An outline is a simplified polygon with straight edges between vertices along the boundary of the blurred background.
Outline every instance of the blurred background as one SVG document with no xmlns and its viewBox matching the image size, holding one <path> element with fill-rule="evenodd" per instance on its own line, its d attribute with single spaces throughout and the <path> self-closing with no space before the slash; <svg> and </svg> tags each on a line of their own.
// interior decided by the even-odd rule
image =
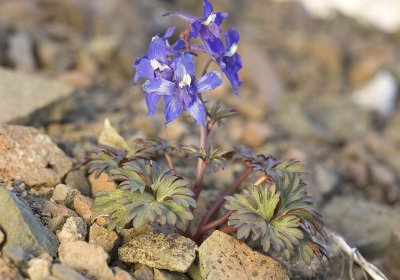
<svg viewBox="0 0 400 280">
<path fill-rule="evenodd" d="M 244 145 L 258 152 L 285 158 L 295 158 L 305 162 L 312 174 L 307 177 L 307 181 L 328 226 L 343 235 L 350 244 L 359 248 L 363 254 L 395 279 L 400 279 L 400 162 L 400 112 L 398 99 L 400 75 L 400 0 L 340 0 L 264 1 L 213 0 L 215 10 L 229 12 L 230 17 L 224 24 L 225 30 L 233 25 L 239 29 L 241 36 L 238 52 L 243 56 L 244 68 L 240 74 L 243 84 L 238 97 L 234 95 L 228 84 L 205 96 L 210 100 L 218 100 L 225 106 L 234 108 L 239 113 L 211 136 L 216 146 L 228 148 L 234 145 Z M 144 117 L 147 111 L 141 88 L 131 83 L 134 71 L 132 65 L 134 58 L 145 53 L 152 36 L 164 33 L 168 26 L 176 25 L 178 32 L 186 26 L 181 20 L 161 17 L 166 11 L 175 10 L 202 15 L 202 1 L 167 0 L 67 0 L 0 0 L 0 122 L 33 125 L 48 133 L 64 151 L 78 162 L 83 160 L 86 151 L 96 145 L 96 139 L 106 117 L 126 138 L 159 136 L 186 143 L 197 143 L 198 131 L 189 118 L 182 118 L 164 128 L 162 112 L 154 117 Z M 218 179 L 207 180 L 209 194 L 217 193 L 230 182 L 240 169 L 236 166 L 228 166 Z M 60 86 L 50 88 L 39 82 L 32 88 L 32 78 L 37 76 Z M 22 95 L 27 89 L 32 94 Z"/>
</svg>

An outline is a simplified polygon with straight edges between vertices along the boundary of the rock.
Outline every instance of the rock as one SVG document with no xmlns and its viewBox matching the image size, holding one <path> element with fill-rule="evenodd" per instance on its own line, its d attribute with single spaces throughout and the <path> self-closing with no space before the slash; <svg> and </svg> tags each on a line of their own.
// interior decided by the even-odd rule
<svg viewBox="0 0 400 280">
<path fill-rule="evenodd" d="M 67 217 L 65 216 L 57 216 L 49 220 L 48 227 L 55 233 L 60 230 L 61 230 L 67 219 Z"/>
<path fill-rule="evenodd" d="M 67 72 L 63 73 L 57 77 L 57 79 L 78 89 L 84 90 L 90 88 L 93 84 L 93 79 L 85 75 L 82 72 L 74 70 Z"/>
<path fill-rule="evenodd" d="M 21 246 L 25 251 L 36 255 L 41 253 L 46 252 L 53 256 L 56 255 L 58 244 L 57 238 L 49 229 L 42 225 L 41 221 L 33 214 L 31 209 L 21 201 L 14 194 L 0 186 L 0 226 L 7 238 L 6 240 L 6 244 Z"/>
<path fill-rule="evenodd" d="M 87 224 L 91 224 L 91 218 L 93 213 L 91 209 L 93 205 L 93 200 L 90 198 L 80 194 L 79 194 L 74 197 L 73 206 L 73 207 L 75 211 Z"/>
<path fill-rule="evenodd" d="M 87 231 L 87 226 L 83 219 L 79 217 L 71 217 L 66 220 L 66 221 L 61 230 L 61 231 L 57 232 L 57 238 L 59 239 L 60 243 L 72 242 L 73 241 L 84 240 L 86 239 Z"/>
<path fill-rule="evenodd" d="M 5 236 L 4 235 L 4 234 L 0 228 L 0 249 L 2 244 L 3 244 Z"/>
<path fill-rule="evenodd" d="M 315 172 L 315 180 L 319 191 L 323 194 L 328 194 L 332 192 L 339 181 L 338 177 L 334 171 L 321 164 L 319 164 L 315 166 L 314 174 Z"/>
<path fill-rule="evenodd" d="M 10 261 L 15 265 L 19 267 L 26 265 L 27 259 L 28 261 L 29 256 L 20 246 L 11 244 L 4 246 L 4 247 L 2 251 L 4 258 Z"/>
<path fill-rule="evenodd" d="M 51 262 L 47 260 L 45 260 L 38 258 L 32 258 L 28 263 L 28 267 L 27 272 L 31 280 L 43 280 L 48 276 L 50 276 Z"/>
<path fill-rule="evenodd" d="M 105 119 L 104 124 L 104 126 L 102 130 L 98 140 L 99 144 L 100 144 L 112 147 L 119 149 L 128 149 L 128 145 L 124 139 L 111 124 L 109 120 L 110 119 Z"/>
<path fill-rule="evenodd" d="M 94 224 L 90 227 L 89 238 L 89 243 L 92 243 L 101 246 L 109 255 L 113 255 L 113 254 L 117 248 L 120 242 L 119 236 L 114 231 L 110 231 L 103 227 L 96 224 Z"/>
<path fill-rule="evenodd" d="M 51 271 L 52 275 L 59 280 L 89 280 L 81 274 L 79 273 L 75 270 L 65 265 L 61 264 L 54 264 Z"/>
<path fill-rule="evenodd" d="M 5 280 L 24 280 L 25 278 L 21 276 L 21 275 L 18 270 L 10 266 L 4 259 L 0 257 L 0 279 Z"/>
<path fill-rule="evenodd" d="M 93 244 L 88 243 L 83 241 L 75 241 L 61 244 L 58 251 L 60 260 L 62 264 L 69 266 L 75 269 L 88 277 L 92 277 L 99 280 L 109 280 L 113 278 L 113 274 L 111 270 L 107 265 L 108 255 L 101 246 Z"/>
<path fill-rule="evenodd" d="M 145 265 L 141 264 L 135 264 L 134 267 L 134 274 L 133 272 L 134 279 L 139 280 L 153 280 L 154 278 L 153 269 Z"/>
<path fill-rule="evenodd" d="M 63 184 L 58 184 L 55 188 L 52 196 L 52 200 L 53 200 L 57 203 L 59 203 L 71 208 L 74 198 L 78 193 L 78 190 L 74 189 L 71 187 L 67 185 Z"/>
<path fill-rule="evenodd" d="M 79 96 L 77 91 L 73 87 L 58 81 L 51 81 L 51 80 L 24 74 L 0 68 L 0 98 L 2 101 L 0 104 L 0 123 L 37 124 L 47 123 L 55 121 L 59 121 L 68 113 L 73 109 Z"/>
<path fill-rule="evenodd" d="M 35 69 L 35 61 L 33 53 L 33 43 L 31 37 L 26 33 L 22 32 L 18 32 L 13 34 L 9 37 L 8 46 L 8 56 L 12 64 L 18 69 L 25 71 L 31 71 Z"/>
<path fill-rule="evenodd" d="M 178 272 L 174 272 L 163 270 L 154 269 L 154 280 L 189 280 L 191 279 L 182 273 Z"/>
<path fill-rule="evenodd" d="M 386 71 L 381 71 L 376 74 L 377 75 L 362 87 L 358 89 L 352 93 L 352 97 L 355 103 L 359 105 L 368 110 L 377 112 L 384 116 L 388 116 L 392 114 L 395 110 L 396 101 L 398 89 L 396 79 L 390 72 Z"/>
<path fill-rule="evenodd" d="M 273 131 L 271 127 L 267 124 L 266 123 L 254 122 L 246 122 L 246 126 L 245 124 L 243 135 L 244 133 L 244 139 L 243 139 L 246 144 L 247 145 L 253 147 L 258 147 L 262 145 L 267 139 L 273 135 Z"/>
<path fill-rule="evenodd" d="M 44 201 L 43 206 L 43 212 L 45 212 L 49 213 L 51 217 L 55 217 L 62 216 L 67 218 L 70 217 L 77 217 L 77 214 L 72 210 L 61 204 L 49 201 Z"/>
<path fill-rule="evenodd" d="M 389 250 L 388 251 L 388 267 L 391 278 L 392 279 L 400 279 L 400 266 L 399 268 L 400 260 L 400 231 L 396 231 L 398 232 L 393 232 L 391 233 Z"/>
<path fill-rule="evenodd" d="M 97 192 L 106 192 L 114 190 L 117 187 L 115 182 L 109 181 L 108 182 L 109 177 L 106 173 L 102 172 L 98 178 L 95 178 L 95 174 L 93 173 L 89 175 L 89 180 L 91 187 L 91 191 L 93 197 Z"/>
<path fill-rule="evenodd" d="M 387 206 L 378 204 L 353 197 L 337 197 L 325 205 L 322 212 L 326 225 L 341 234 L 350 245 L 359 249 L 361 253 L 368 257 L 373 257 L 381 254 L 387 249 L 391 232 L 396 230 L 400 230 L 400 213 L 394 209 Z"/>
<path fill-rule="evenodd" d="M 132 275 L 128 272 L 118 267 L 113 267 L 112 269 L 115 275 L 113 280 L 136 280 L 138 279 L 134 279 Z"/>
<path fill-rule="evenodd" d="M 118 45 L 118 41 L 114 38 L 110 36 L 99 36 L 95 38 L 89 43 L 88 49 L 89 51 L 93 56 L 98 61 L 103 64 L 107 63 L 115 56 Z"/>
<path fill-rule="evenodd" d="M 91 196 L 89 183 L 83 171 L 79 169 L 80 170 L 73 170 L 68 173 L 65 179 L 65 183 L 70 186 L 80 191 L 81 194 L 85 196 Z"/>
<path fill-rule="evenodd" d="M 193 241 L 176 233 L 165 230 L 164 233 L 149 227 L 144 230 L 140 231 L 127 243 L 118 249 L 119 260 L 130 263 L 139 263 L 160 269 L 165 269 L 173 271 L 186 272 L 194 260 L 197 246 Z"/>
<path fill-rule="evenodd" d="M 194 279 L 208 279 L 206 280 L 232 279 L 289 279 L 287 274 L 280 264 L 270 257 L 263 255 L 254 251 L 245 244 L 230 236 L 217 230 L 200 245 L 198 252 L 198 259 L 196 263 L 198 270 L 198 275 L 194 274 L 195 268 L 190 268 L 189 275 Z"/>
<path fill-rule="evenodd" d="M 44 186 L 49 187 L 53 187 L 60 182 L 62 178 L 72 167 L 72 162 L 51 140 L 47 135 L 43 134 L 36 129 L 31 127 L 8 125 L 4 124 L 0 126 L 0 152 L 2 155 L 0 159 L 0 180 L 7 182 L 17 180 L 21 180 L 31 187 L 39 187 Z M 0 81 L 2 75 L 0 70 Z"/>
</svg>

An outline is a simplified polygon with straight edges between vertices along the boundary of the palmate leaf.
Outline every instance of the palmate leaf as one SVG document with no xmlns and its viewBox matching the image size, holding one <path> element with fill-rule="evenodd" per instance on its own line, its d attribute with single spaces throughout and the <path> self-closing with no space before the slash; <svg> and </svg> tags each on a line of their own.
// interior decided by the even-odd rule
<svg viewBox="0 0 400 280">
<path fill-rule="evenodd" d="M 135 140 L 136 142 L 141 143 L 141 145 L 154 153 L 160 153 L 165 154 L 163 153 L 171 154 L 174 150 L 179 150 L 181 146 L 179 144 L 175 143 L 171 143 L 168 141 L 164 139 L 160 138 L 153 138 L 143 139 L 139 138 Z"/>
<path fill-rule="evenodd" d="M 233 109 L 222 109 L 219 103 L 216 103 L 211 106 L 211 107 L 207 112 L 212 122 L 216 122 L 218 126 L 222 125 L 224 119 L 231 117 L 237 114 Z"/>
<path fill-rule="evenodd" d="M 98 178 L 102 172 L 107 172 L 114 168 L 118 168 L 124 159 L 127 153 L 126 151 L 103 145 L 95 151 L 91 152 L 88 156 L 88 169 L 89 173 L 95 173 L 95 177 Z"/>
<path fill-rule="evenodd" d="M 229 219 L 228 224 L 237 228 L 237 238 L 250 238 L 254 240 L 259 240 L 265 252 L 282 257 L 287 260 L 295 261 L 301 260 L 309 264 L 315 255 L 320 259 L 326 255 L 323 246 L 313 240 L 312 236 L 319 234 L 325 236 L 320 214 L 313 208 L 313 202 L 307 194 L 305 189 L 305 185 L 297 173 L 275 173 L 272 177 L 274 182 L 265 184 L 258 186 L 252 186 L 242 191 L 242 193 L 226 197 L 227 203 L 225 207 L 233 212 Z"/>
<path fill-rule="evenodd" d="M 120 229 L 124 228 L 126 224 L 132 221 L 133 228 L 137 228 L 147 223 L 154 222 L 162 225 L 169 224 L 184 230 L 187 226 L 187 222 L 194 218 L 189 207 L 196 207 L 196 203 L 193 198 L 194 194 L 183 179 L 172 174 L 170 171 L 160 167 L 155 162 L 140 160 L 124 163 L 124 165 L 127 169 L 124 174 L 116 174 L 116 175 L 125 189 L 118 189 L 105 193 L 101 193 L 96 197 L 95 204 L 93 208 L 94 214 L 94 218 L 104 215 L 110 216 L 112 221 L 109 225 L 110 229 L 116 228 Z"/>
<path fill-rule="evenodd" d="M 182 150 L 187 152 L 189 156 L 189 158 L 200 158 L 213 167 L 215 172 L 220 168 L 223 169 L 225 165 L 227 158 L 232 151 L 231 150 L 227 150 L 223 151 L 215 148 L 212 146 L 210 146 L 206 149 L 200 148 L 193 146 L 182 146 L 181 148 Z"/>
</svg>

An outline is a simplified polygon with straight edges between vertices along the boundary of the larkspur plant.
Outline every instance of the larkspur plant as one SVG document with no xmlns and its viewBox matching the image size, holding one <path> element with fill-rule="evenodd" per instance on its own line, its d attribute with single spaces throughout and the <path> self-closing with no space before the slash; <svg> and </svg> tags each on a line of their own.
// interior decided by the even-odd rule
<svg viewBox="0 0 400 280">
<path fill-rule="evenodd" d="M 224 109 L 217 103 L 212 105 L 204 100 L 202 93 L 216 88 L 222 84 L 222 74 L 217 71 L 206 72 L 210 63 L 215 63 L 226 76 L 231 84 L 233 92 L 237 94 L 241 83 L 237 74 L 242 67 L 242 61 L 238 52 L 239 33 L 234 27 L 224 34 L 220 26 L 228 14 L 221 12 L 215 12 L 209 0 L 204 0 L 203 17 L 195 17 L 175 12 L 169 12 L 165 16 L 175 16 L 184 20 L 189 24 L 173 45 L 169 42 L 174 32 L 174 28 L 169 28 L 163 37 L 153 36 L 146 54 L 135 60 L 134 65 L 136 71 L 134 82 L 142 81 L 149 115 L 156 115 L 156 106 L 162 98 L 164 105 L 165 125 L 173 121 L 186 111 L 200 127 L 200 146 L 186 146 L 157 138 L 149 139 L 138 139 L 126 150 L 104 146 L 89 155 L 89 172 L 98 176 L 102 173 L 108 174 L 109 180 L 116 182 L 119 186 L 115 190 L 97 194 L 94 207 L 95 218 L 106 215 L 112 218 L 108 228 L 120 230 L 126 227 L 138 228 L 149 223 L 174 226 L 186 236 L 201 244 L 206 232 L 217 228 L 226 233 L 236 233 L 237 238 L 258 241 L 266 254 L 292 261 L 301 260 L 308 264 L 316 257 L 320 259 L 327 255 L 322 245 L 315 240 L 318 235 L 325 237 L 321 216 L 314 207 L 313 198 L 307 195 L 305 183 L 301 177 L 305 172 L 304 164 L 296 160 L 279 160 L 271 156 L 259 155 L 243 148 L 235 148 L 225 151 L 207 145 L 208 135 L 235 113 L 231 109 Z M 212 167 L 215 173 L 229 161 L 241 161 L 244 166 L 244 171 L 206 213 L 195 232 L 191 231 L 192 212 L 203 186 L 203 178 L 207 167 Z M 193 186 L 177 174 L 173 161 L 177 156 L 182 160 L 196 158 L 198 162 L 196 176 Z M 200 52 L 210 56 L 200 77 L 195 75 L 195 60 Z M 259 179 L 249 186 L 242 186 L 244 181 L 252 174 L 259 175 Z M 216 218 L 218 211 L 226 209 L 224 214 Z M 161 162 L 166 162 L 168 167 L 163 167 Z"/>
</svg>

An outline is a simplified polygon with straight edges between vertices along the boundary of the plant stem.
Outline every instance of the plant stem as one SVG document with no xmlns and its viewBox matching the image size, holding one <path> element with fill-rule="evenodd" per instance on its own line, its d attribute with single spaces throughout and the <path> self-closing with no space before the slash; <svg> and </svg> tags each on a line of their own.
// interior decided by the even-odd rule
<svg viewBox="0 0 400 280">
<path fill-rule="evenodd" d="M 228 211 L 226 213 L 216 220 L 215 220 L 212 222 L 207 224 L 199 229 L 194 236 L 194 240 L 199 243 L 201 240 L 204 234 L 205 233 L 209 230 L 215 228 L 224 223 L 227 221 L 233 212 L 234 211 Z"/>
<path fill-rule="evenodd" d="M 176 170 L 171 158 L 169 154 L 168 153 L 164 153 L 165 158 L 169 167 L 173 172 L 174 175 L 176 175 Z"/>
<path fill-rule="evenodd" d="M 205 67 L 203 69 L 201 76 L 204 76 L 207 72 L 209 66 L 213 60 L 210 58 L 205 65 Z"/>
<path fill-rule="evenodd" d="M 253 169 L 249 166 L 248 166 L 234 183 L 233 185 L 226 190 L 208 211 L 202 219 L 198 229 L 198 232 L 203 231 L 202 228 L 208 223 L 211 218 L 223 204 L 225 201 L 225 196 L 229 195 L 233 193 L 239 188 L 242 183 L 251 173 Z"/>
<path fill-rule="evenodd" d="M 206 167 L 207 166 L 206 162 L 202 159 L 198 159 L 197 168 L 197 172 L 195 181 L 193 189 L 194 191 L 196 201 L 198 197 L 202 188 L 202 184 Z M 206 149 L 207 144 L 208 130 L 206 127 L 201 126 L 200 131 L 200 143 L 199 148 L 202 149 Z"/>
<path fill-rule="evenodd" d="M 218 230 L 227 234 L 234 233 L 236 230 L 237 229 L 233 226 L 228 226 L 230 225 L 223 227 Z"/>
</svg>

